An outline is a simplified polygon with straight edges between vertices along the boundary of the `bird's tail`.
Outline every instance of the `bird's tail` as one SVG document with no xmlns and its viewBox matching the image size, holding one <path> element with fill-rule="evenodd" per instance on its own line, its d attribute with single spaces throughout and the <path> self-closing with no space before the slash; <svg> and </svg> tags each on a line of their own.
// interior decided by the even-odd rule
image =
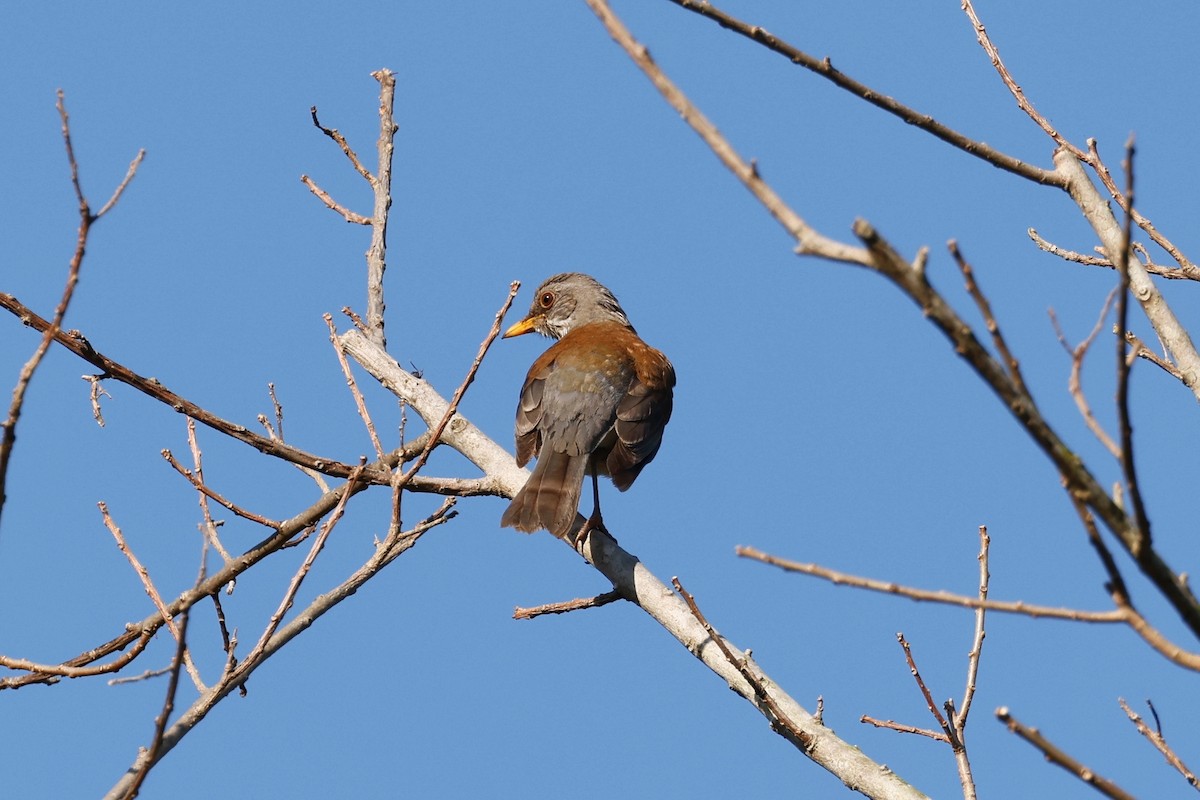
<svg viewBox="0 0 1200 800">
<path fill-rule="evenodd" d="M 588 459 L 587 455 L 573 456 L 544 449 L 537 459 L 535 469 L 525 485 L 513 499 L 501 520 L 501 527 L 511 527 L 529 533 L 544 528 L 560 538 L 569 532 L 577 514 L 583 480 L 586 474 Z"/>
</svg>

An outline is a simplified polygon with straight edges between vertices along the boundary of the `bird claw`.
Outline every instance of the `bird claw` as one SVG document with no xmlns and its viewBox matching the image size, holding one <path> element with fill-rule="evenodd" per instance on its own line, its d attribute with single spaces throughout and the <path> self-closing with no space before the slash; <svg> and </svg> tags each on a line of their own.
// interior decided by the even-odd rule
<svg viewBox="0 0 1200 800">
<path fill-rule="evenodd" d="M 575 539 L 575 548 L 581 552 L 590 535 L 593 530 L 598 530 L 611 538 L 615 544 L 617 541 L 607 529 L 604 524 L 602 517 L 598 509 L 583 523 Z"/>
</svg>

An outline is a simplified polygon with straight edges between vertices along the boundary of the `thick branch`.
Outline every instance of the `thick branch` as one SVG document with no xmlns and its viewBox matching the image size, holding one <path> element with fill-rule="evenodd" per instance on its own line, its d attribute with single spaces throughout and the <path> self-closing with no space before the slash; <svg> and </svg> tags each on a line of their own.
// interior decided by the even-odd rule
<svg viewBox="0 0 1200 800">
<path fill-rule="evenodd" d="M 788 719 L 791 726 L 808 737 L 805 753 L 854 789 L 874 798 L 920 798 L 925 796 L 822 725 L 766 675 L 759 674 L 758 693 L 697 620 L 683 600 L 633 556 L 600 531 L 593 531 L 584 545 L 584 555 L 626 599 L 636 603 L 709 668 L 771 720 L 776 714 L 758 695 L 765 691 L 777 711 Z M 357 360 L 369 373 L 418 412 L 428 424 L 435 424 L 450 406 L 425 380 L 415 377 L 360 331 L 351 330 L 340 337 L 347 353 Z M 523 486 L 529 472 L 516 466 L 513 456 L 459 414 L 454 415 L 440 438 L 486 472 L 509 498 Z M 744 653 L 728 644 L 735 661 L 746 658 Z M 584 519 L 577 515 L 577 527 Z M 776 727 L 782 734 L 788 727 Z"/>
<path fill-rule="evenodd" d="M 367 266 L 367 305 L 366 322 L 370 336 L 385 348 L 384 313 L 385 309 L 383 280 L 386 267 L 386 235 L 391 203 L 391 184 L 394 147 L 394 136 L 398 128 L 393 119 L 395 76 L 390 70 L 383 69 L 371 74 L 380 83 L 380 132 L 377 146 L 378 154 L 377 172 L 370 180 L 374 196 L 374 204 L 371 222 L 372 231 L 371 242 L 366 256 Z"/>
<path fill-rule="evenodd" d="M 1126 258 L 1129 286 L 1161 340 L 1170 352 L 1179 368 L 1184 382 L 1200 401 L 1200 357 L 1187 330 L 1179 321 L 1139 260 L 1135 258 Z M 1067 190 L 1100 240 L 1108 259 L 1119 262 L 1125 241 L 1123 230 L 1104 197 L 1099 193 L 1078 160 L 1067 151 L 1060 149 L 1054 156 L 1057 167 L 1067 179 Z"/>
<path fill-rule="evenodd" d="M 1057 467 L 1071 491 L 1092 508 L 1131 553 L 1137 549 L 1139 539 L 1128 517 L 1047 423 L 1031 397 L 979 341 L 970 327 L 929 283 L 923 268 L 923 256 L 911 265 L 868 223 L 858 219 L 853 229 L 868 251 L 825 238 L 807 225 L 762 180 L 755 169 L 744 164 L 723 137 L 663 73 L 602 0 L 586 0 L 613 37 L 664 96 L 778 221 L 801 243 L 796 251 L 869 266 L 895 283 L 950 340 L 956 352 L 974 368 Z M 1194 634 L 1200 637 L 1200 605 L 1182 580 L 1148 547 L 1138 555 L 1139 565 L 1165 595 Z M 1073 196 L 1083 197 L 1089 189 L 1104 211 L 1108 211 L 1074 158 L 1059 152 L 1054 159 L 1062 175 L 1055 185 L 1067 185 Z M 1114 235 L 1100 236 L 1111 253 L 1120 252 L 1120 230 L 1112 219 Z M 1144 290 L 1147 281 L 1135 281 L 1135 291 Z M 1091 218 L 1100 219 L 1099 208 L 1091 210 Z M 1083 180 L 1067 171 L 1072 164 Z M 1200 358 L 1194 375 L 1200 376 Z"/>
</svg>

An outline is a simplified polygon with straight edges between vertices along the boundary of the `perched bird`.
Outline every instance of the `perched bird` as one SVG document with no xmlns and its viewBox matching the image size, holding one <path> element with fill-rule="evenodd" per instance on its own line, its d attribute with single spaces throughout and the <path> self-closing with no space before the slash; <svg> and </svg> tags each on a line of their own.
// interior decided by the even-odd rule
<svg viewBox="0 0 1200 800">
<path fill-rule="evenodd" d="M 613 294 L 593 278 L 583 273 L 564 273 L 550 277 L 537 290 L 527 316 L 504 332 L 504 338 L 535 332 L 558 340 L 533 363 L 521 388 L 515 427 L 517 464 L 523 466 L 535 455 L 538 461 L 531 476 L 502 516 L 501 525 L 529 533 L 543 528 L 562 538 L 569 532 L 576 516 L 584 476 L 591 474 L 595 508 L 580 536 L 595 528 L 603 529 L 597 475 L 608 475 L 619 490 L 626 491 L 660 448 L 664 428 L 671 416 L 675 378 L 674 368 L 663 354 L 640 339 Z"/>
</svg>

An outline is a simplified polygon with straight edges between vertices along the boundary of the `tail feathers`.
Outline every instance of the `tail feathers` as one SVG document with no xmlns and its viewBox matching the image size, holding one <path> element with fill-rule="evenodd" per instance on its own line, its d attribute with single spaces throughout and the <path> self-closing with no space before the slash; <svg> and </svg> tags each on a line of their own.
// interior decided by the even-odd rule
<svg viewBox="0 0 1200 800">
<path fill-rule="evenodd" d="M 513 528 L 526 533 L 545 528 L 560 538 L 568 533 L 575 519 L 588 460 L 587 456 L 574 456 L 542 450 L 531 477 L 514 498 L 502 517 L 500 526 Z"/>
</svg>

